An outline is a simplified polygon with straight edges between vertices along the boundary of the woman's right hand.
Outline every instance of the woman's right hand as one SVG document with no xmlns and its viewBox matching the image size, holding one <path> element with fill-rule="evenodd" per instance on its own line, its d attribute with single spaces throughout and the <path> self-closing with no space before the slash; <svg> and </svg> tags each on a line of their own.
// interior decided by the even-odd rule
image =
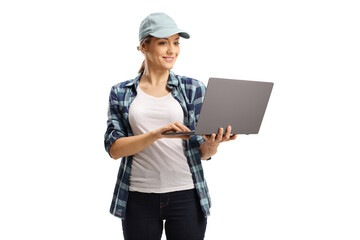
<svg viewBox="0 0 360 240">
<path fill-rule="evenodd" d="M 147 133 L 142 134 L 134 136 L 123 137 L 118 139 L 114 142 L 110 148 L 110 154 L 112 158 L 116 159 L 127 156 L 133 155 L 143 150 L 157 140 L 163 138 L 172 138 L 189 139 L 191 135 L 176 135 L 172 136 L 168 135 L 162 135 L 163 132 L 171 131 L 176 132 L 187 132 L 191 130 L 179 122 L 171 123 L 165 126 Z"/>
<path fill-rule="evenodd" d="M 159 139 L 164 138 L 172 138 L 189 139 L 190 137 L 190 135 L 164 135 L 161 133 L 168 132 L 190 132 L 191 130 L 183 124 L 179 122 L 174 122 L 176 123 L 171 123 L 163 127 L 156 130 L 155 131 Z"/>
</svg>

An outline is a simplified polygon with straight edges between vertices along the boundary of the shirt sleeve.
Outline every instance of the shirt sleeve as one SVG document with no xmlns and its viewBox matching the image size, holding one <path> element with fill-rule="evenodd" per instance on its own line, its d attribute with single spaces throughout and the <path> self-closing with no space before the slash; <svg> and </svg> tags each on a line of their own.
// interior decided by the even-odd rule
<svg viewBox="0 0 360 240">
<path fill-rule="evenodd" d="M 119 138 L 128 136 L 120 106 L 119 95 L 116 87 L 114 86 L 113 86 L 110 93 L 109 100 L 108 114 L 107 127 L 104 137 L 104 142 L 105 148 L 109 155 L 111 156 L 109 152 L 109 150 L 112 144 Z"/>
<path fill-rule="evenodd" d="M 198 87 L 196 88 L 194 104 L 195 110 L 195 114 L 196 124 L 198 121 L 199 117 L 201 108 L 203 103 L 206 90 L 206 87 L 202 82 L 198 81 Z M 196 135 L 196 140 L 199 147 L 205 140 L 201 135 Z M 206 160 L 210 160 L 212 158 L 210 158 Z"/>
</svg>

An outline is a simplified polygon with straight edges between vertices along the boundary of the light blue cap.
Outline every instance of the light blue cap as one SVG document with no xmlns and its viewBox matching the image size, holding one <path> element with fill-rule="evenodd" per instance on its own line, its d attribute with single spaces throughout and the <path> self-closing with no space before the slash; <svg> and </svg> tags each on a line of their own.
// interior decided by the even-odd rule
<svg viewBox="0 0 360 240">
<path fill-rule="evenodd" d="M 164 13 L 153 13 L 149 15 L 141 22 L 139 30 L 139 41 L 140 41 L 144 38 L 150 35 L 157 38 L 166 38 L 178 33 L 180 36 L 187 39 L 191 36 L 186 32 L 178 28 L 174 20 L 170 17 Z"/>
</svg>

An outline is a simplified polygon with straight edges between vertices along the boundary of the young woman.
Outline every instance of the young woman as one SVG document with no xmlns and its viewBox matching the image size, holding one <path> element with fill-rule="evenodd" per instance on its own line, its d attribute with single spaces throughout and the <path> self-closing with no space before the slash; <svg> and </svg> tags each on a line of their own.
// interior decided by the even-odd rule
<svg viewBox="0 0 360 240">
<path fill-rule="evenodd" d="M 220 143 L 235 139 L 237 135 L 231 135 L 231 129 L 229 125 L 226 130 L 222 129 L 210 136 L 175 136 L 161 135 L 165 131 L 190 131 L 195 129 L 206 89 L 203 83 L 194 79 L 176 75 L 171 71 L 180 52 L 179 42 L 180 37 L 189 38 L 189 34 L 179 29 L 173 19 L 163 13 L 154 13 L 145 18 L 140 25 L 139 35 L 140 45 L 138 49 L 144 54 L 145 59 L 137 77 L 113 86 L 110 93 L 107 129 L 105 136 L 105 147 L 112 158 L 117 159 L 122 158 L 110 211 L 114 215 L 122 219 L 124 238 L 138 240 L 145 239 L 160 240 L 165 220 L 165 232 L 168 239 L 199 240 L 204 238 L 207 218 L 211 203 L 201 164 L 201 159 L 208 159 L 215 154 Z"/>
</svg>

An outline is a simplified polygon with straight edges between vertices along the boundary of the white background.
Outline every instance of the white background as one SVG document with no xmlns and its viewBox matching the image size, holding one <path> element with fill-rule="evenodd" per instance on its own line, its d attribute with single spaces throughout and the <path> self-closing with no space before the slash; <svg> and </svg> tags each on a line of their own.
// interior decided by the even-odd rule
<svg viewBox="0 0 360 240">
<path fill-rule="evenodd" d="M 109 158 L 103 146 L 109 92 L 112 85 L 135 77 L 143 57 L 137 50 L 139 23 L 151 12 L 163 11 L 173 17 L 179 26 L 191 34 L 191 39 L 181 41 L 182 52 L 174 69 L 175 73 L 199 79 L 206 83 L 209 77 L 222 77 L 275 82 L 274 88 L 259 136 L 239 136 L 235 142 L 223 144 L 212 160 L 203 163 L 213 203 L 211 215 L 208 220 L 206 239 L 286 240 L 305 239 L 360 239 L 360 213 L 359 94 L 360 38 L 359 34 L 360 10 L 355 1 L 323 1 L 319 0 L 285 1 L 194 1 L 82 1 L 78 0 L 46 1 L 9 1 L 0 2 L 0 84 L 1 124 L 0 201 L 1 239 L 122 239 L 121 221 L 108 213 L 119 163 Z"/>
</svg>

